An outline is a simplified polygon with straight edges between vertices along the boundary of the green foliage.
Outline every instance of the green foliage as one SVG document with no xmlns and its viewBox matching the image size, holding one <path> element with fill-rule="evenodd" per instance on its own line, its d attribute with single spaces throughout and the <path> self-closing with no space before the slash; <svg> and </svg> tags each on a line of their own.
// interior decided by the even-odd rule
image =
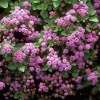
<svg viewBox="0 0 100 100">
<path fill-rule="evenodd" d="M 0 2 L 0 6 L 4 8 L 8 8 L 8 1 L 6 0 L 1 0 Z"/>
<path fill-rule="evenodd" d="M 17 64 L 13 62 L 9 62 L 8 67 L 8 69 L 13 70 L 17 70 L 15 69 L 19 66 Z"/>
<path fill-rule="evenodd" d="M 22 72 L 25 72 L 25 66 L 21 65 L 23 66 L 19 66 L 18 69 L 19 70 Z"/>
</svg>

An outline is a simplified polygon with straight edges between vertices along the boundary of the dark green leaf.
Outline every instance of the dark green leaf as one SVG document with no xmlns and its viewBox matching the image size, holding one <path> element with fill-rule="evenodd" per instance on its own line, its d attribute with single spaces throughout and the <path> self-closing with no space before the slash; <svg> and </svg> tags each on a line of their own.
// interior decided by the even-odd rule
<svg viewBox="0 0 100 100">
<path fill-rule="evenodd" d="M 11 60 L 11 56 L 7 56 L 6 58 L 5 56 L 6 61 L 10 61 Z"/>
<path fill-rule="evenodd" d="M 65 78 L 68 76 L 68 72 L 64 71 L 62 73 L 62 77 Z"/>
<path fill-rule="evenodd" d="M 42 69 L 42 71 L 46 71 L 50 68 L 48 66 L 44 66 Z"/>
<path fill-rule="evenodd" d="M 8 69 L 13 70 L 15 70 L 17 68 L 17 64 L 13 62 L 9 62 L 8 67 Z"/>
<path fill-rule="evenodd" d="M 51 72 L 53 71 L 51 67 L 48 69 L 50 73 Z"/>
<path fill-rule="evenodd" d="M 44 10 L 40 12 L 40 14 L 43 18 L 47 18 L 48 16 L 48 12 L 45 10 Z"/>
<path fill-rule="evenodd" d="M 80 73 L 77 73 L 73 72 L 72 75 L 74 78 L 77 78 L 79 74 Z"/>
</svg>

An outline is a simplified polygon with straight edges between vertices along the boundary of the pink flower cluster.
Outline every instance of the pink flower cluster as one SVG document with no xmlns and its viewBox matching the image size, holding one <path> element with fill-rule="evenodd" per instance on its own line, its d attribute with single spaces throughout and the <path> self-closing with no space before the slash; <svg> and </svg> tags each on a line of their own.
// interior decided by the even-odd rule
<svg viewBox="0 0 100 100">
<path fill-rule="evenodd" d="M 73 9 L 71 10 L 65 13 L 67 14 L 63 17 L 61 17 L 55 20 L 55 23 L 57 23 L 58 27 L 62 26 L 66 27 L 67 26 L 73 25 L 71 24 L 74 23 L 76 21 L 76 17 L 73 15 L 77 12 Z"/>
<path fill-rule="evenodd" d="M 2 49 L 1 50 L 2 55 L 3 54 L 7 54 L 11 53 L 14 49 L 11 45 L 7 44 L 4 44 Z"/>
<path fill-rule="evenodd" d="M 81 0 L 78 4 L 74 4 L 73 6 L 73 10 L 74 8 L 76 12 L 83 17 L 88 14 L 88 6 L 82 1 Z"/>
<path fill-rule="evenodd" d="M 26 8 L 31 7 L 31 5 L 28 1 L 24 1 L 23 3 L 22 1 L 22 6 Z"/>
<path fill-rule="evenodd" d="M 0 90 L 3 90 L 4 86 L 5 88 L 5 83 L 0 81 Z"/>
<path fill-rule="evenodd" d="M 87 74 L 88 77 L 87 78 L 88 81 L 92 81 L 92 85 L 96 85 L 98 82 L 98 77 L 97 76 L 98 72 L 96 71 L 88 73 Z"/>
<path fill-rule="evenodd" d="M 13 61 L 16 62 L 23 63 L 23 62 L 26 58 L 26 54 L 19 50 L 17 50 L 14 54 Z"/>
</svg>

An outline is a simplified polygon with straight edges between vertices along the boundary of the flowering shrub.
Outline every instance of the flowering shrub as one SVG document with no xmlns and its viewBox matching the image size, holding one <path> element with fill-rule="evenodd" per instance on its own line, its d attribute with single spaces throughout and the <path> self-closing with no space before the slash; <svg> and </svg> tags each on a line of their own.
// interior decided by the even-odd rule
<svg viewBox="0 0 100 100">
<path fill-rule="evenodd" d="M 39 100 L 49 100 L 53 98 L 59 98 L 63 99 L 67 98 L 67 96 L 71 95 L 75 95 L 78 90 L 83 89 L 88 86 L 92 86 L 91 92 L 94 93 L 100 91 L 100 86 L 99 82 L 100 76 L 99 53 L 99 45 L 100 35 L 99 31 L 100 27 L 99 18 L 99 0 L 94 0 L 93 7 L 91 1 L 85 0 L 81 1 L 73 0 L 44 0 L 44 4 L 39 0 L 33 0 L 35 1 L 30 0 L 30 2 L 26 1 L 22 2 L 22 5 L 16 6 L 9 16 L 3 17 L 0 22 L 0 44 L 1 42 L 0 49 L 0 74 L 1 78 L 0 83 L 0 91 L 3 91 L 4 100 L 8 100 L 12 98 L 20 100 L 31 100 L 35 97 L 39 98 Z M 35 10 L 39 11 L 40 15 L 36 14 L 32 15 L 32 10 L 35 14 Z M 69 3 L 69 7 L 67 10 L 66 8 Z M 33 10 L 31 9 L 33 5 Z"/>
</svg>

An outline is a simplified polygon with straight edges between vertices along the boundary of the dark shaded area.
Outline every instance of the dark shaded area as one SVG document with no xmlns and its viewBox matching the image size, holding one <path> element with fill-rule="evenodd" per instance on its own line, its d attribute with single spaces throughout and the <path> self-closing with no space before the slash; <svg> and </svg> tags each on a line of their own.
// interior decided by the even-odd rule
<svg viewBox="0 0 100 100">
<path fill-rule="evenodd" d="M 16 32 L 15 30 L 14 35 L 14 37 L 17 39 L 21 40 L 24 36 L 22 32 Z"/>
</svg>

